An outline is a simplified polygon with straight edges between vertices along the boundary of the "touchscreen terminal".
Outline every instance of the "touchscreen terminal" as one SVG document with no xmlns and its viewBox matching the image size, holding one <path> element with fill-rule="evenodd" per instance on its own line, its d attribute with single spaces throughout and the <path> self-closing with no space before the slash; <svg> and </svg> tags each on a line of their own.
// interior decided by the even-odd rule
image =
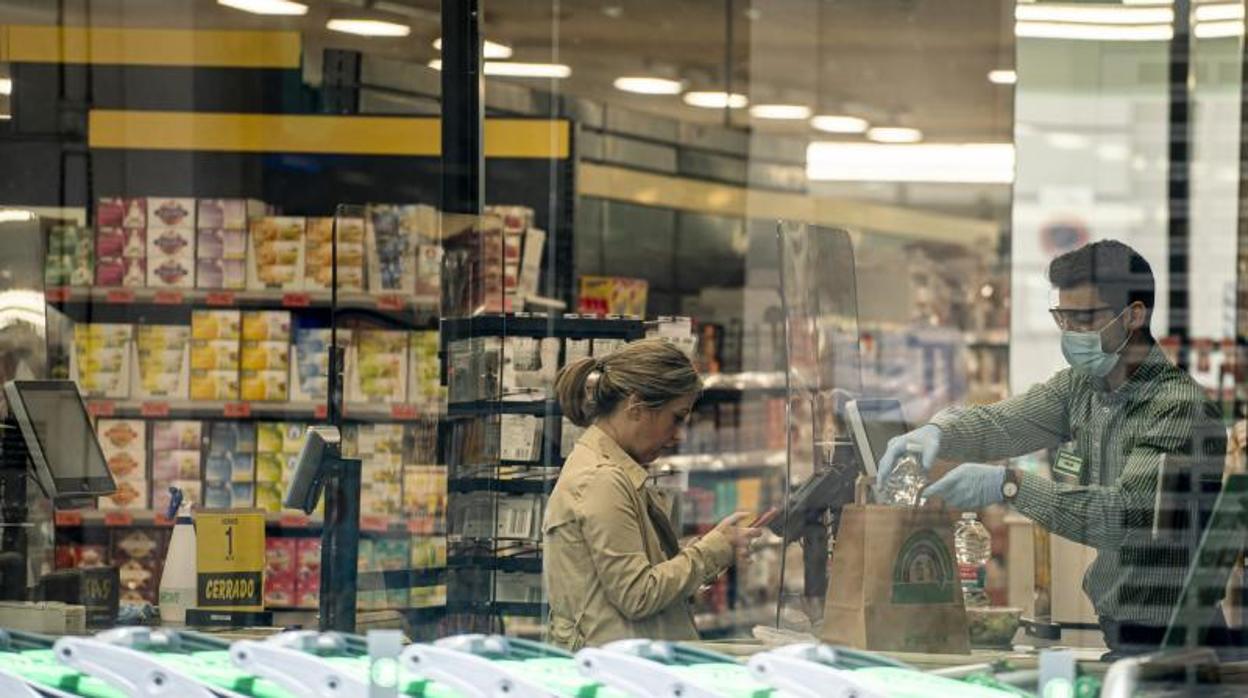
<svg viewBox="0 0 1248 698">
<path fill-rule="evenodd" d="M 37 475 L 54 498 L 82 497 L 113 493 L 116 488 L 82 399 L 73 381 L 11 381 L 4 386 L 8 403 L 21 431 Z"/>
<path fill-rule="evenodd" d="M 885 450 L 890 439 L 909 432 L 903 416 L 900 402 L 894 399 L 872 398 L 861 398 L 849 402 L 846 407 L 847 415 L 855 448 L 867 474 L 873 477 L 877 474 L 877 465 Z"/>
</svg>

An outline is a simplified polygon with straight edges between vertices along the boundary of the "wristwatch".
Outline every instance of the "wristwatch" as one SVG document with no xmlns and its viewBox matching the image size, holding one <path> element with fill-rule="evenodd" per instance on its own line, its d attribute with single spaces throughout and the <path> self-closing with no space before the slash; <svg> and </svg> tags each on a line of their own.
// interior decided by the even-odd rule
<svg viewBox="0 0 1248 698">
<path fill-rule="evenodd" d="M 1020 478 L 1019 473 L 1015 468 L 1006 467 L 1005 474 L 1001 489 L 1002 496 L 1007 501 L 1013 501 L 1019 492 L 1020 484 Z"/>
</svg>

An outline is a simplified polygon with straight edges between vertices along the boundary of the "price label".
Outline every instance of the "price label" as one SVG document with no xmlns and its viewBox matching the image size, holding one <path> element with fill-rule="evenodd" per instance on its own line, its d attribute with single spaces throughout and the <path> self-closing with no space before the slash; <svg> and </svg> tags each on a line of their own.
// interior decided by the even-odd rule
<svg viewBox="0 0 1248 698">
<path fill-rule="evenodd" d="M 168 402 L 143 402 L 140 407 L 141 415 L 145 417 L 167 417 L 170 413 L 170 407 Z"/>
<path fill-rule="evenodd" d="M 328 406 L 323 404 L 319 404 L 314 407 L 313 413 L 315 419 L 320 420 L 328 419 Z"/>
<path fill-rule="evenodd" d="M 205 304 L 212 306 L 222 306 L 231 307 L 235 306 L 235 294 L 231 292 L 208 292 L 205 297 Z"/>
<path fill-rule="evenodd" d="M 154 524 L 158 526 L 171 526 L 174 524 L 174 520 L 165 514 L 161 513 L 156 513 L 153 518 Z"/>
<path fill-rule="evenodd" d="M 201 511 L 195 514 L 197 553 L 197 601 L 200 608 L 218 610 L 263 611 L 263 575 L 265 563 L 265 516 L 261 510 L 226 510 L 222 511 Z"/>
<path fill-rule="evenodd" d="M 405 300 L 403 296 L 395 294 L 387 294 L 376 297 L 376 305 L 378 309 L 387 310 L 402 310 L 405 306 Z"/>
<path fill-rule="evenodd" d="M 414 420 L 419 416 L 417 406 L 409 404 L 396 404 L 391 406 L 391 418 L 401 420 Z"/>
<path fill-rule="evenodd" d="M 88 411 L 92 416 L 103 417 L 112 417 L 115 413 L 115 404 L 111 401 L 90 401 L 87 406 Z"/>
<path fill-rule="evenodd" d="M 293 513 L 283 513 L 279 519 L 279 525 L 283 528 L 308 528 L 311 519 L 306 515 Z"/>
<path fill-rule="evenodd" d="M 157 291 L 154 295 L 153 302 L 157 304 L 174 305 L 180 305 L 184 302 L 184 297 L 182 293 L 177 291 Z"/>
<path fill-rule="evenodd" d="M 311 306 L 311 296 L 307 293 L 285 293 L 282 298 L 282 305 L 285 307 L 290 307 L 305 308 Z"/>
<path fill-rule="evenodd" d="M 229 418 L 246 418 L 251 416 L 251 404 L 246 402 L 229 402 L 224 404 L 223 411 L 223 416 Z"/>
<path fill-rule="evenodd" d="M 45 296 L 46 302 L 53 303 L 63 303 L 69 301 L 70 292 L 68 287 L 53 287 L 45 290 Z"/>
<path fill-rule="evenodd" d="M 107 291 L 106 300 L 108 303 L 121 304 L 129 304 L 135 302 L 135 295 L 133 290 L 127 289 L 115 289 Z"/>
<path fill-rule="evenodd" d="M 127 527 L 133 525 L 134 519 L 130 513 L 122 511 L 111 511 L 104 514 L 104 522 L 106 526 L 115 527 Z"/>
<path fill-rule="evenodd" d="M 361 530 L 377 532 L 385 532 L 388 528 L 389 520 L 386 516 L 370 515 L 362 515 L 360 521 L 360 526 Z"/>
<path fill-rule="evenodd" d="M 83 522 L 83 516 L 81 511 L 73 510 L 67 510 L 65 511 L 56 511 L 54 515 L 54 522 L 56 527 L 72 527 L 81 526 Z"/>
</svg>

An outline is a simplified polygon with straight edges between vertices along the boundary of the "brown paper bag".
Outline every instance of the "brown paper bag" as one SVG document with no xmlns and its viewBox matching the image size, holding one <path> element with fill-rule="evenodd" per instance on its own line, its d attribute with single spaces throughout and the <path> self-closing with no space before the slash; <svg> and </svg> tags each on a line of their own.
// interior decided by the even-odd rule
<svg viewBox="0 0 1248 698">
<path fill-rule="evenodd" d="M 946 509 L 853 504 L 844 507 L 836 537 L 825 610 L 822 639 L 829 643 L 871 650 L 953 654 L 970 653 L 966 618 L 953 544 L 953 514 Z"/>
</svg>

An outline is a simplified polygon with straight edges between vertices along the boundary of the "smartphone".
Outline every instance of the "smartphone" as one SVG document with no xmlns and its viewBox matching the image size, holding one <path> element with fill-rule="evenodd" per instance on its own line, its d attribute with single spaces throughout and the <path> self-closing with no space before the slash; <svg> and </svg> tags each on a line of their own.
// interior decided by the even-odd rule
<svg viewBox="0 0 1248 698">
<path fill-rule="evenodd" d="M 748 526 L 750 528 L 759 528 L 767 525 L 778 515 L 779 511 L 777 508 L 773 507 L 764 512 L 755 518 Z"/>
</svg>

